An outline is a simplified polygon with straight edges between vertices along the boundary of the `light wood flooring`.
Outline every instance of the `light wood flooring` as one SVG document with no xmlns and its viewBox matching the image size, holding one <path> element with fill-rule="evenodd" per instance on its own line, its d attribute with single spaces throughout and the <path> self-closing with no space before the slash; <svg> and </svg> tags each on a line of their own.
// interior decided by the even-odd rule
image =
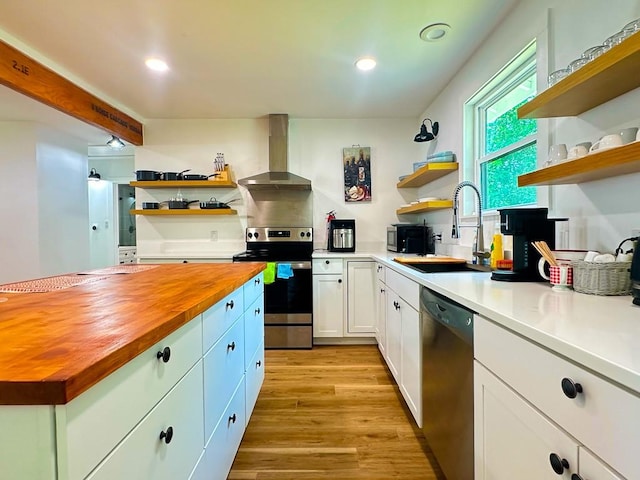
<svg viewBox="0 0 640 480">
<path fill-rule="evenodd" d="M 321 346 L 308 350 L 267 350 L 265 359 L 266 369 L 265 380 L 254 411 L 228 478 L 232 480 L 309 480 L 333 478 L 339 480 L 382 480 L 398 478 L 410 480 L 440 480 L 444 478 L 437 466 L 423 436 L 401 398 L 401 394 L 375 345 L 361 346 Z"/>
</svg>

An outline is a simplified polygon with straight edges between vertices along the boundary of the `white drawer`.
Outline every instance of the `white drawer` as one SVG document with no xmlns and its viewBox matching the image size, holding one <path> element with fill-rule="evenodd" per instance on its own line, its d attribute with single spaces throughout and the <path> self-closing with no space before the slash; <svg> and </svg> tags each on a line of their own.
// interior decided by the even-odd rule
<svg viewBox="0 0 640 480">
<path fill-rule="evenodd" d="M 199 362 L 115 449 L 95 471 L 86 480 L 141 479 L 168 480 L 187 479 L 194 467 L 204 446 L 202 424 L 202 366 Z M 92 435 L 99 436 L 104 431 L 95 431 Z M 163 432 L 165 436 L 161 438 Z"/>
<path fill-rule="evenodd" d="M 627 478 L 640 478 L 640 463 L 637 458 L 637 447 L 640 443 L 640 398 L 587 371 L 579 366 L 485 319 L 476 315 L 474 326 L 474 343 L 476 359 L 513 388 L 580 442 Z M 564 378 L 581 385 L 582 391 L 574 398 L 569 398 L 563 391 L 562 384 Z"/>
<path fill-rule="evenodd" d="M 125 365 L 67 404 L 56 406 L 57 441 L 59 449 L 59 468 L 61 472 L 67 472 L 69 480 L 83 479 L 152 408 L 202 356 L 201 319 L 197 317 Z M 169 348 L 170 355 L 166 363 L 157 355 Z"/>
<path fill-rule="evenodd" d="M 249 362 L 260 344 L 263 343 L 264 337 L 264 298 L 261 294 L 246 311 L 244 321 L 245 355 L 245 368 L 249 369 Z"/>
<path fill-rule="evenodd" d="M 385 275 L 386 269 L 385 265 L 378 263 L 376 265 L 376 273 L 377 279 L 382 281 L 384 284 L 385 280 Z"/>
<path fill-rule="evenodd" d="M 217 425 L 211 438 L 208 443 L 197 467 L 189 480 L 226 480 L 242 438 L 245 428 L 246 422 L 244 410 L 245 406 L 245 386 L 243 380 L 234 393 L 227 407 L 221 416 L 220 421 Z"/>
<path fill-rule="evenodd" d="M 385 277 L 386 279 L 386 285 L 416 310 L 419 310 L 420 285 L 416 282 L 406 277 L 391 269 L 386 269 Z"/>
<path fill-rule="evenodd" d="M 314 259 L 312 262 L 312 274 L 343 274 L 343 260 L 340 258 L 332 258 L 330 259 L 327 258 L 323 259 Z"/>
<path fill-rule="evenodd" d="M 264 291 L 263 276 L 262 272 L 252 279 L 245 283 L 243 287 L 244 305 L 247 306 L 251 305 Z"/>
<path fill-rule="evenodd" d="M 220 418 L 238 384 L 244 376 L 244 324 L 243 320 L 238 320 L 220 339 L 204 357 L 204 380 L 205 440 L 209 438 Z"/>
<path fill-rule="evenodd" d="M 244 313 L 243 293 L 243 289 L 239 288 L 211 307 L 203 313 L 203 352 L 207 352 L 211 347 L 220 337 L 234 322 L 238 318 Z"/>
<path fill-rule="evenodd" d="M 246 384 L 246 420 L 247 426 L 249 421 L 260 391 L 261 387 L 263 383 L 265 374 L 264 353 L 264 344 L 262 343 L 256 351 L 253 357 L 251 358 L 246 370 L 245 380 Z"/>
</svg>

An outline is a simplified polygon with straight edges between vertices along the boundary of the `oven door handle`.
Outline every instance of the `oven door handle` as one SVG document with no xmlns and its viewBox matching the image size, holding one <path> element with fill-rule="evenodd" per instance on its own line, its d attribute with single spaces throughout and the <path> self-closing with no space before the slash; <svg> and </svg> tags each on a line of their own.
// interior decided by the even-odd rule
<svg viewBox="0 0 640 480">
<path fill-rule="evenodd" d="M 293 270 L 309 270 L 313 267 L 310 261 L 295 262 L 290 262 L 282 261 L 280 262 L 275 262 L 278 264 L 290 264 Z"/>
</svg>

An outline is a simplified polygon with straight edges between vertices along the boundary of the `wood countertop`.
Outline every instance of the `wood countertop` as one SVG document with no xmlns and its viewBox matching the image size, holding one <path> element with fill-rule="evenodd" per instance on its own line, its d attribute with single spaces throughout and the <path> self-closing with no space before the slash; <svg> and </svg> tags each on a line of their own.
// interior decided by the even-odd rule
<svg viewBox="0 0 640 480">
<path fill-rule="evenodd" d="M 65 404 L 238 288 L 265 268 L 265 263 L 244 263 L 198 264 L 169 264 L 134 273 L 109 275 L 100 280 L 48 293 L 0 293 L 0 405 L 40 405 Z"/>
</svg>

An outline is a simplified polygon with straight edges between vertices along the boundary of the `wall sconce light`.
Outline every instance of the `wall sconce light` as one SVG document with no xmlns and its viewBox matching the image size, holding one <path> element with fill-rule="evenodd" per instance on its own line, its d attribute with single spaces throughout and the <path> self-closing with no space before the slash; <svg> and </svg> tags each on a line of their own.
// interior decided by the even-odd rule
<svg viewBox="0 0 640 480">
<path fill-rule="evenodd" d="M 88 176 L 88 179 L 92 181 L 98 181 L 101 179 L 101 175 L 98 173 L 97 172 L 95 168 L 92 168 Z"/>
<path fill-rule="evenodd" d="M 439 130 L 439 126 L 438 122 L 433 122 L 428 118 L 424 119 L 420 128 L 420 132 L 414 137 L 414 142 L 427 142 L 433 140 L 437 137 Z M 429 132 L 425 124 L 426 121 L 429 121 L 431 125 L 433 133 Z"/>
<path fill-rule="evenodd" d="M 110 140 L 105 144 L 109 146 L 110 147 L 116 149 L 120 149 L 124 147 L 125 147 L 125 145 L 123 141 L 117 137 L 113 135 L 112 135 Z"/>
</svg>

